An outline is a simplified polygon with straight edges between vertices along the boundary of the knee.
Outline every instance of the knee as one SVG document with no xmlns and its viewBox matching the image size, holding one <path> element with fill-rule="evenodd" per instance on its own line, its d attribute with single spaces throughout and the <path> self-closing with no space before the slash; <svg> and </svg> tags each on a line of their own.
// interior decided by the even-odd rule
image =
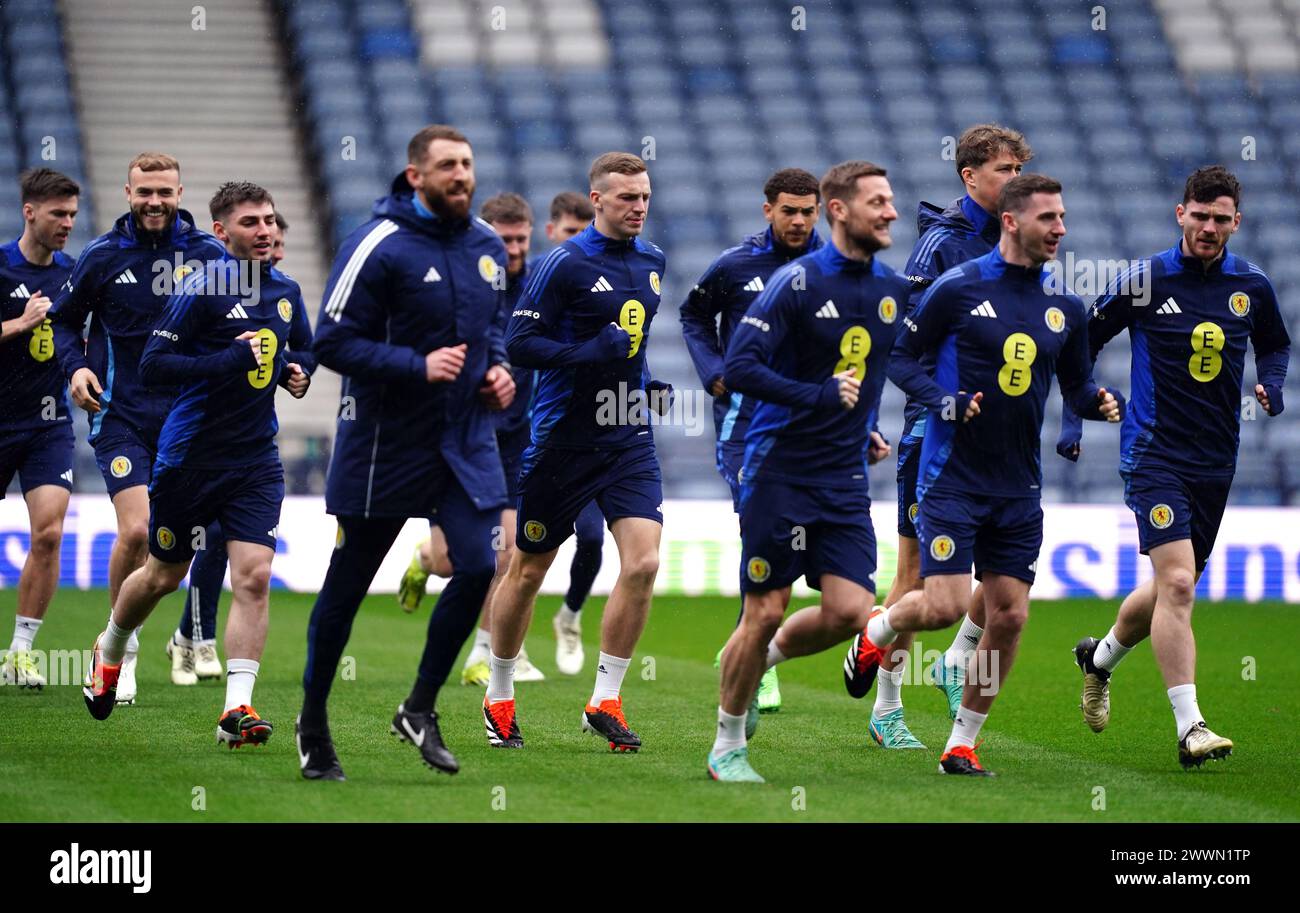
<svg viewBox="0 0 1300 913">
<path fill-rule="evenodd" d="M 870 606 L 859 602 L 832 601 L 834 602 L 823 601 L 821 609 L 824 618 L 834 627 L 850 632 L 855 632 L 861 628 L 861 620 Z"/>
<path fill-rule="evenodd" d="M 652 588 L 659 566 L 659 557 L 656 551 L 649 550 L 629 556 L 627 560 L 623 563 L 620 569 L 620 576 L 631 585 L 647 589 Z"/>
<path fill-rule="evenodd" d="M 269 591 L 271 576 L 271 563 L 267 561 L 254 563 L 251 567 L 242 568 L 237 572 L 232 572 L 232 588 L 246 597 L 258 598 L 266 595 Z"/>
<path fill-rule="evenodd" d="M 148 548 L 149 532 L 147 520 L 132 520 L 124 523 L 119 527 L 118 536 L 118 541 L 123 548 L 132 551 L 139 551 Z"/>
<path fill-rule="evenodd" d="M 39 559 L 48 560 L 57 555 L 61 546 L 62 534 L 62 523 L 55 522 L 43 524 L 32 531 L 30 547 L 30 553 Z"/>
<path fill-rule="evenodd" d="M 761 638 L 764 643 L 770 642 L 780 627 L 784 618 L 784 609 L 779 606 L 746 606 L 742 623 L 754 634 Z"/>
<path fill-rule="evenodd" d="M 516 551 L 510 561 L 507 576 L 520 586 L 533 591 L 539 589 L 545 578 L 548 569 L 546 564 L 537 560 L 527 553 Z"/>
<path fill-rule="evenodd" d="M 1168 571 L 1162 575 L 1158 583 L 1159 594 L 1162 598 L 1161 602 L 1180 609 L 1190 608 L 1194 599 L 1195 589 L 1195 575 L 1189 570 L 1182 567 Z"/>
<path fill-rule="evenodd" d="M 450 578 L 454 573 L 454 567 L 447 553 L 436 551 L 430 552 L 429 571 L 432 575 L 442 578 Z"/>
<path fill-rule="evenodd" d="M 141 571 L 145 576 L 145 582 L 150 591 L 159 598 L 177 590 L 187 571 L 187 565 L 181 564 L 167 564 L 151 559 L 146 563 Z"/>
<path fill-rule="evenodd" d="M 1023 629 L 1028 617 L 1028 607 L 1024 605 L 1001 607 L 994 611 L 989 611 L 986 621 L 986 629 L 995 637 L 1001 636 L 1005 637 L 1018 635 Z"/>
<path fill-rule="evenodd" d="M 928 617 L 936 629 L 946 628 L 958 622 L 966 613 L 967 607 L 962 601 L 945 597 L 933 599 L 927 598 Z"/>
</svg>

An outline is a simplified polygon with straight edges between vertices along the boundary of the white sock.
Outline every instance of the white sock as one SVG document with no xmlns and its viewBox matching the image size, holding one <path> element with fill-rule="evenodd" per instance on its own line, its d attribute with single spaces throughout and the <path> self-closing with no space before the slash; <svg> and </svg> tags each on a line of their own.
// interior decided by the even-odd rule
<svg viewBox="0 0 1300 913">
<path fill-rule="evenodd" d="M 952 731 L 944 750 L 944 754 L 956 746 L 965 746 L 973 749 L 975 745 L 980 729 L 987 718 L 987 714 L 980 714 L 961 705 L 954 721 Z"/>
<path fill-rule="evenodd" d="M 877 676 L 877 692 L 872 714 L 878 718 L 901 708 L 901 689 L 905 672 L 905 667 L 900 667 L 894 670 L 879 669 Z"/>
<path fill-rule="evenodd" d="M 228 659 L 226 665 L 226 694 L 224 711 L 241 706 L 251 706 L 253 690 L 260 667 L 260 662 L 249 659 Z"/>
<path fill-rule="evenodd" d="M 129 654 L 138 654 L 140 647 L 139 643 L 138 632 L 142 628 L 138 627 L 131 632 L 129 639 L 126 645 L 125 652 Z"/>
<path fill-rule="evenodd" d="M 489 650 L 489 657 L 490 677 L 486 697 L 489 703 L 514 699 L 514 674 L 517 657 L 505 659 L 498 657 Z"/>
<path fill-rule="evenodd" d="M 14 632 L 10 647 L 11 652 L 27 651 L 31 650 L 34 639 L 44 619 L 38 619 L 17 614 Z"/>
<path fill-rule="evenodd" d="M 729 714 L 719 705 L 718 712 L 718 727 L 712 751 L 715 756 L 746 746 L 745 727 L 746 714 L 734 715 Z"/>
<path fill-rule="evenodd" d="M 1097 668 L 1108 672 L 1112 672 L 1119 663 L 1133 648 L 1122 644 L 1116 636 L 1114 626 L 1101 641 L 1094 652 L 1093 663 Z"/>
<path fill-rule="evenodd" d="M 971 653 L 977 648 L 983 633 L 983 628 L 975 624 L 967 613 L 963 618 L 958 633 L 944 655 L 944 664 L 949 668 L 960 668 L 964 667 Z"/>
<path fill-rule="evenodd" d="M 1175 716 L 1177 733 L 1180 741 L 1188 730 L 1203 719 L 1197 703 L 1195 684 L 1185 684 L 1168 689 L 1167 693 Z"/>
<path fill-rule="evenodd" d="M 882 648 L 893 642 L 897 637 L 898 632 L 893 629 L 889 624 L 890 609 L 885 609 L 884 611 L 873 616 L 868 623 L 866 630 L 868 639 L 876 646 Z"/>
<path fill-rule="evenodd" d="M 193 640 L 188 636 L 186 636 L 179 628 L 174 633 L 172 639 L 173 644 L 179 646 L 189 647 L 193 648 L 194 644 Z"/>
<path fill-rule="evenodd" d="M 562 623 L 566 626 L 572 626 L 580 623 L 581 613 L 581 608 L 576 610 L 572 609 L 566 603 L 563 604 L 558 613 Z"/>
<path fill-rule="evenodd" d="M 787 658 L 780 650 L 777 646 L 775 636 L 768 646 L 766 658 L 765 670 L 773 668 L 777 664 L 786 660 Z"/>
<path fill-rule="evenodd" d="M 107 665 L 120 665 L 128 648 L 128 641 L 134 635 L 132 629 L 120 627 L 110 618 L 106 629 L 100 639 L 100 648 L 103 662 Z"/>
<path fill-rule="evenodd" d="M 597 708 L 603 700 L 618 699 L 624 676 L 632 659 L 615 657 L 601 651 L 599 655 L 594 691 L 589 705 Z"/>
</svg>

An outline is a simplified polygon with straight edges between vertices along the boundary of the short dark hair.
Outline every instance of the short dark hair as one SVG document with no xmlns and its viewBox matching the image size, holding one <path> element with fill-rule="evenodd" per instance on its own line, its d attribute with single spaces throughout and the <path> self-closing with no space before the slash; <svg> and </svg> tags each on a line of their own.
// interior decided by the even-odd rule
<svg viewBox="0 0 1300 913">
<path fill-rule="evenodd" d="M 213 221 L 224 221 L 235 207 L 244 203 L 269 203 L 274 207 L 274 202 L 270 193 L 261 186 L 245 181 L 230 181 L 220 185 L 209 202 L 209 210 Z"/>
<path fill-rule="evenodd" d="M 1184 192 L 1183 204 L 1193 201 L 1201 203 L 1210 203 L 1222 196 L 1228 196 L 1233 199 L 1234 207 L 1239 208 L 1241 191 L 1241 185 L 1236 177 L 1222 165 L 1213 165 L 1196 169 L 1187 179 Z"/>
<path fill-rule="evenodd" d="M 438 139 L 442 139 L 469 144 L 468 138 L 453 126 L 442 124 L 433 124 L 423 128 L 412 137 L 408 144 L 407 152 L 408 162 L 415 165 L 422 165 L 428 159 L 430 143 Z"/>
<path fill-rule="evenodd" d="M 593 162 L 589 171 L 589 183 L 594 187 L 598 179 L 607 174 L 616 173 L 630 175 L 642 173 L 648 170 L 644 161 L 637 155 L 625 152 L 611 151 L 598 156 Z"/>
<path fill-rule="evenodd" d="M 1063 186 L 1057 181 L 1043 174 L 1025 173 L 1011 179 L 1003 187 L 998 198 L 998 213 L 1011 212 L 1017 213 L 1023 210 L 1032 196 L 1037 193 L 1060 194 Z"/>
<path fill-rule="evenodd" d="M 278 209 L 275 214 L 275 221 L 277 226 L 282 233 L 287 232 L 289 226 L 289 222 Z"/>
<path fill-rule="evenodd" d="M 60 172 L 42 167 L 24 171 L 20 177 L 21 203 L 39 203 L 47 200 L 79 196 L 81 191 L 77 182 Z"/>
<path fill-rule="evenodd" d="M 1016 130 L 991 123 L 972 125 L 964 131 L 958 140 L 956 154 L 956 168 L 959 178 L 966 167 L 977 168 L 991 160 L 1004 150 L 1008 151 L 1023 164 L 1033 158 L 1033 152 L 1022 133 Z"/>
<path fill-rule="evenodd" d="M 856 196 L 858 189 L 858 180 L 863 177 L 880 176 L 885 177 L 887 173 L 885 168 L 866 160 L 850 160 L 835 165 L 828 170 L 822 178 L 820 184 L 820 198 L 828 204 L 833 199 L 848 201 Z"/>
<path fill-rule="evenodd" d="M 594 208 L 589 197 L 574 191 L 565 191 L 556 195 L 552 200 L 550 206 L 550 222 L 557 223 L 564 215 L 570 215 L 577 219 L 588 222 L 595 218 Z"/>
<path fill-rule="evenodd" d="M 511 192 L 503 192 L 487 199 L 481 208 L 480 217 L 485 221 L 492 224 L 500 223 L 513 224 L 525 222 L 531 225 L 534 221 L 532 209 L 528 203 L 521 195 Z"/>
<path fill-rule="evenodd" d="M 820 187 L 816 178 L 806 170 L 799 168 L 784 168 L 773 173 L 766 181 L 763 190 L 767 203 L 775 203 L 779 194 L 784 192 L 796 196 L 814 195 L 819 202 L 821 198 Z"/>
</svg>

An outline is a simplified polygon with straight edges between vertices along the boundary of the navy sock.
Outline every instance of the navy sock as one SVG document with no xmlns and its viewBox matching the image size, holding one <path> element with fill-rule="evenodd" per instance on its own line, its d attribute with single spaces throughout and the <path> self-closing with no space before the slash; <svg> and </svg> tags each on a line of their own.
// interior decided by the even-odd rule
<svg viewBox="0 0 1300 913">
<path fill-rule="evenodd" d="M 570 571 L 570 583 L 565 598 L 565 603 L 570 609 L 577 611 L 581 609 L 590 592 L 595 579 L 599 572 L 602 562 L 603 540 L 587 541 L 579 539 L 576 543 L 575 552 Z"/>
<path fill-rule="evenodd" d="M 349 637 L 354 618 L 374 576 L 405 521 L 402 517 L 366 519 L 339 517 L 343 543 L 334 549 L 325 579 L 312 611 L 307 632 L 307 660 L 303 678 L 304 700 L 301 716 L 303 728 L 312 731 L 327 730 L 326 705 L 336 670 Z"/>
<path fill-rule="evenodd" d="M 207 547 L 197 552 L 191 566 L 189 586 L 184 607 L 177 630 L 194 640 L 214 640 L 216 636 L 218 607 L 228 560 L 224 539 L 219 523 L 213 523 L 206 529 Z M 194 609 L 197 595 L 197 613 Z"/>
</svg>

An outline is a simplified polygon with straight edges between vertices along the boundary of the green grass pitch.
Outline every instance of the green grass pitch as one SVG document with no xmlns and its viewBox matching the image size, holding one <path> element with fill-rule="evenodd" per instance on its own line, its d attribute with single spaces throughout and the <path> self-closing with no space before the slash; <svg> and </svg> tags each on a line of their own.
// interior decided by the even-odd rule
<svg viewBox="0 0 1300 913">
<path fill-rule="evenodd" d="M 981 759 L 1000 776 L 994 780 L 945 779 L 935 769 L 949 726 L 942 695 L 930 685 L 908 685 L 903 692 L 908 721 L 928 751 L 886 752 L 870 741 L 866 730 L 871 698 L 856 703 L 842 691 L 842 648 L 780 666 L 785 708 L 763 718 L 750 755 L 767 785 L 720 785 L 707 779 L 705 760 L 715 725 L 718 675 L 711 664 L 735 617 L 733 598 L 659 597 L 624 690 L 628 719 L 646 743 L 639 755 L 614 755 L 597 739 L 579 731 L 579 714 L 589 694 L 602 600 L 592 599 L 585 616 L 587 670 L 575 679 L 555 673 L 549 622 L 558 600 L 543 597 L 527 647 L 549 681 L 517 687 L 526 749 L 504 752 L 487 747 L 479 710 L 483 690 L 451 681 L 440 699 L 443 734 L 463 766 L 455 778 L 433 773 L 387 731 L 393 711 L 408 689 L 422 645 L 431 597 L 417 616 L 403 615 L 392 596 L 371 597 L 361 610 L 346 655 L 354 661 L 355 677 L 337 680 L 331 702 L 332 729 L 348 783 L 310 783 L 300 779 L 291 728 L 299 703 L 310 595 L 275 593 L 270 636 L 254 703 L 278 729 L 265 749 L 219 750 L 213 736 L 225 685 L 172 686 L 162 647 L 179 612 L 180 596 L 165 599 L 143 632 L 139 703 L 98 724 L 87 715 L 78 685 L 51 686 L 38 695 L 0 687 L 0 821 L 839 821 L 1300 821 L 1300 794 L 1294 789 L 1295 721 L 1300 714 L 1300 668 L 1292 653 L 1300 638 L 1300 610 L 1281 604 L 1203 604 L 1196 609 L 1200 702 L 1213 728 L 1237 742 L 1234 757 L 1186 773 L 1177 765 L 1172 716 L 1147 643 L 1127 657 L 1112 685 L 1112 724 L 1101 736 L 1088 731 L 1077 708 L 1080 680 L 1069 650 L 1083 634 L 1103 635 L 1113 618 L 1115 602 L 1044 602 L 1033 606 L 1017 665 L 984 730 Z M 60 591 L 36 644 L 47 650 L 87 648 L 105 618 L 106 594 Z M 923 636 L 921 650 L 943 650 L 952 632 Z M 13 591 L 0 604 L 9 618 Z"/>
</svg>

